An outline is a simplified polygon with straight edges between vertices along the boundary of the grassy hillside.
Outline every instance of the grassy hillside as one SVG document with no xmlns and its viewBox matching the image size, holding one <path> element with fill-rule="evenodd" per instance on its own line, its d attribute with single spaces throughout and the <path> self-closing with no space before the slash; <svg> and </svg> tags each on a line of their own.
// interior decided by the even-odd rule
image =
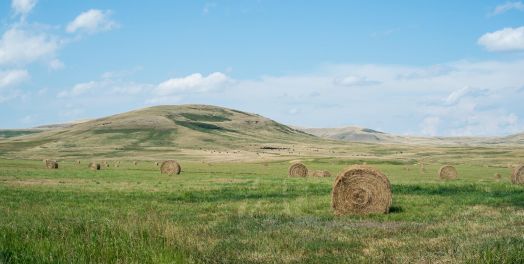
<svg viewBox="0 0 524 264">
<path fill-rule="evenodd" d="M 32 129 L 2 129 L 4 130 L 0 130 L 0 139 L 3 138 L 19 137 L 20 136 L 33 134 L 42 132 L 42 130 Z"/>
<path fill-rule="evenodd" d="M 195 150 L 221 152 L 250 149 L 249 145 L 269 143 L 289 145 L 295 142 L 303 142 L 319 140 L 314 137 L 261 116 L 230 109 L 203 105 L 184 105 L 180 106 L 157 106 L 62 127 L 58 126 L 38 134 L 0 141 L 0 155 L 31 158 L 54 157 L 70 158 L 88 156 L 107 156 L 118 157 L 122 153 L 133 155 L 154 156 L 155 153 L 180 153 L 187 150 Z"/>
</svg>

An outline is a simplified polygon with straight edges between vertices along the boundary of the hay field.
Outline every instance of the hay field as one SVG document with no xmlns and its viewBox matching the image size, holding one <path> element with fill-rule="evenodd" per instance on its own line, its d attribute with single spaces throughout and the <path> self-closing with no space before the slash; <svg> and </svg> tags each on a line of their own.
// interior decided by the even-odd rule
<svg viewBox="0 0 524 264">
<path fill-rule="evenodd" d="M 154 162 L 140 162 L 135 166 L 131 160 L 122 160 L 119 167 L 105 167 L 98 171 L 88 170 L 86 160 L 79 164 L 74 160 L 60 161 L 58 170 L 45 170 L 41 160 L 0 160 L 0 263 L 55 263 L 59 262 L 124 263 L 375 263 L 523 263 L 524 257 L 524 188 L 510 183 L 511 171 L 506 168 L 461 164 L 455 165 L 460 175 L 458 179 L 450 181 L 440 180 L 436 172 L 442 164 L 426 163 L 422 174 L 416 165 L 380 160 L 366 161 L 387 175 L 391 183 L 393 198 L 391 213 L 365 216 L 334 216 L 331 207 L 331 188 L 335 177 L 344 167 L 361 161 L 348 159 L 313 158 L 302 161 L 312 170 L 328 170 L 333 177 L 292 178 L 287 176 L 289 161 L 203 163 L 180 159 L 183 171 L 180 175 L 161 175 Z M 502 179 L 493 177 L 498 172 Z"/>
</svg>

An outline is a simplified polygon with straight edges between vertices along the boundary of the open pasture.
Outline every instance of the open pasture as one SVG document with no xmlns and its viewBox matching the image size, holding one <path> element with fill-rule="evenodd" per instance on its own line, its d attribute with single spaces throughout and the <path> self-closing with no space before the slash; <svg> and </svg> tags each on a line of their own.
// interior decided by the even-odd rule
<svg viewBox="0 0 524 264">
<path fill-rule="evenodd" d="M 287 176 L 288 160 L 259 163 L 207 163 L 181 160 L 182 173 L 178 175 L 161 175 L 154 161 L 121 161 L 118 168 L 113 161 L 99 171 L 89 170 L 88 159 L 77 165 L 76 160 L 61 161 L 57 170 L 45 169 L 41 161 L 15 160 L 0 160 L 0 263 L 56 262 L 127 263 L 329 263 L 339 262 L 428 263 L 523 263 L 524 257 L 524 187 L 511 184 L 509 168 L 456 165 L 459 175 L 457 180 L 440 180 L 436 172 L 442 164 L 425 164 L 423 172 L 415 164 L 397 164 L 384 161 L 367 162 L 388 176 L 392 186 L 393 201 L 390 213 L 365 216 L 334 216 L 331 206 L 331 190 L 334 178 L 342 169 L 356 161 L 324 158 L 303 160 L 308 169 L 329 171 L 333 177 L 292 178 Z"/>
</svg>

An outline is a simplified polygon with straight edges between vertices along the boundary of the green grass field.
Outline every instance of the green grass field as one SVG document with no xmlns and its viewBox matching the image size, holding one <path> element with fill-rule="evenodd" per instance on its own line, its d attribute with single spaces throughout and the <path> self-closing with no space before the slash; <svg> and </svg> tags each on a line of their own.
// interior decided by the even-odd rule
<svg viewBox="0 0 524 264">
<path fill-rule="evenodd" d="M 420 173 L 418 167 L 411 165 L 408 172 L 403 165 L 383 163 L 373 164 L 389 177 L 393 190 L 393 205 L 389 214 L 381 215 L 335 217 L 330 208 L 330 192 L 334 178 L 287 178 L 288 162 L 258 163 L 214 163 L 182 162 L 183 174 L 176 176 L 160 175 L 152 161 L 132 165 L 131 161 L 123 162 L 119 168 L 111 167 L 96 171 L 87 170 L 87 160 L 80 165 L 62 161 L 58 170 L 43 169 L 42 161 L 0 160 L 0 263 L 298 263 L 524 263 L 524 186 L 512 185 L 509 180 L 510 169 L 501 168 L 458 165 L 459 179 L 447 182 L 437 179 L 436 172 L 440 164 L 426 164 L 426 173 Z M 334 175 L 353 162 L 327 159 L 315 159 L 304 162 L 311 169 L 327 169 Z M 503 175 L 498 182 L 493 175 L 498 172 Z"/>
</svg>

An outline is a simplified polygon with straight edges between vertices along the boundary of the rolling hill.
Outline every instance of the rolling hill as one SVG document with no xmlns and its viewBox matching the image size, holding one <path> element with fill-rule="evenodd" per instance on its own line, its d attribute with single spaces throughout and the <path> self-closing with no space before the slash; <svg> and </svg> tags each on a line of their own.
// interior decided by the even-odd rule
<svg viewBox="0 0 524 264">
<path fill-rule="evenodd" d="M 28 130 L 27 135 L 8 138 L 0 141 L 0 155 L 41 158 L 48 156 L 61 157 L 98 156 L 119 156 L 122 152 L 131 153 L 140 153 L 145 155 L 163 152 L 179 153 L 183 150 L 194 150 L 219 152 L 263 148 L 289 148 L 282 146 L 287 146 L 296 142 L 307 142 L 321 140 L 313 136 L 258 115 L 231 109 L 205 105 L 181 105 L 179 106 L 156 106 L 89 121 L 65 125 L 56 125 L 43 127 L 33 130 Z"/>
<path fill-rule="evenodd" d="M 423 145 L 430 146 L 440 145 L 455 146 L 465 146 L 512 145 L 517 145 L 524 144 L 524 133 L 512 135 L 504 137 L 432 137 L 410 136 L 402 136 L 390 134 L 374 130 L 373 129 L 350 126 L 351 127 L 333 128 L 304 128 L 294 127 L 297 129 L 316 136 L 327 139 L 351 142 L 376 143 L 383 144 Z"/>
</svg>

